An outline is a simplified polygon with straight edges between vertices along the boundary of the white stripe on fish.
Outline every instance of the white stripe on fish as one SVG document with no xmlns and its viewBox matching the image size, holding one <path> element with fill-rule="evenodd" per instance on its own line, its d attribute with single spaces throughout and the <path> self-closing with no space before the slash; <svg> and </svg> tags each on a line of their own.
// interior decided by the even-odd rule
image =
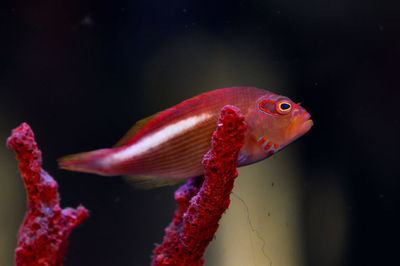
<svg viewBox="0 0 400 266">
<path fill-rule="evenodd" d="M 194 127 L 198 124 L 206 120 L 213 115 L 209 113 L 203 113 L 203 114 L 196 116 L 191 117 L 167 126 L 156 132 L 150 135 L 145 137 L 138 142 L 125 148 L 103 160 L 109 161 L 103 163 L 113 162 L 124 161 L 128 159 L 145 153 L 153 148 L 159 147 L 161 144 L 166 142 L 185 131 L 187 131 Z"/>
</svg>

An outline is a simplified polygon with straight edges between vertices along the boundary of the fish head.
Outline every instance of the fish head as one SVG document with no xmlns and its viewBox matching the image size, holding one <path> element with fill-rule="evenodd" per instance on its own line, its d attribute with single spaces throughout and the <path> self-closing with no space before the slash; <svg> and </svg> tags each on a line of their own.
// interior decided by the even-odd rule
<svg viewBox="0 0 400 266">
<path fill-rule="evenodd" d="M 313 121 L 310 119 L 311 115 L 298 103 L 295 103 L 287 97 L 273 94 L 268 94 L 259 98 L 254 105 L 249 108 L 248 113 L 247 121 L 249 128 L 256 139 L 264 146 L 269 142 L 275 146 L 282 148 L 303 135 L 310 130 L 313 125 Z"/>
</svg>

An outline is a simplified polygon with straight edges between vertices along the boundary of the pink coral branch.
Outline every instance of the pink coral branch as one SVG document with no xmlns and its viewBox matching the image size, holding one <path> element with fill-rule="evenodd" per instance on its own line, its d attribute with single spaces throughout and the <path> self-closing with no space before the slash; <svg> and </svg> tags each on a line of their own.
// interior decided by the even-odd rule
<svg viewBox="0 0 400 266">
<path fill-rule="evenodd" d="M 222 215 L 228 207 L 230 203 L 230 194 L 233 188 L 234 181 L 238 174 L 236 169 L 239 151 L 243 145 L 245 136 L 246 126 L 244 122 L 244 116 L 240 114 L 240 110 L 233 106 L 225 106 L 221 112 L 217 128 L 212 137 L 212 148 L 204 157 L 202 162 L 205 169 L 204 177 L 191 178 L 187 183 L 178 189 L 175 194 L 175 199 L 178 204 L 178 208 L 175 212 L 172 223 L 165 229 L 165 235 L 162 244 L 156 247 L 154 253 L 153 266 L 164 265 L 203 265 L 204 262 L 203 255 L 207 246 L 213 238 L 218 228 L 218 223 Z"/>
<path fill-rule="evenodd" d="M 57 266 L 62 265 L 68 244 L 67 239 L 72 229 L 79 225 L 81 222 L 87 218 L 88 212 L 83 206 L 79 206 L 76 210 L 70 208 L 62 209 L 59 205 L 59 198 L 57 188 L 57 184 L 51 176 L 41 168 L 42 162 L 41 152 L 38 148 L 34 139 L 34 135 L 28 124 L 24 123 L 21 126 L 13 130 L 12 135 L 8 138 L 7 143 L 8 148 L 15 150 L 19 164 L 20 169 L 27 193 L 28 203 L 28 211 L 18 234 L 18 244 L 15 255 L 16 263 L 17 266 L 40 266 Z"/>
</svg>

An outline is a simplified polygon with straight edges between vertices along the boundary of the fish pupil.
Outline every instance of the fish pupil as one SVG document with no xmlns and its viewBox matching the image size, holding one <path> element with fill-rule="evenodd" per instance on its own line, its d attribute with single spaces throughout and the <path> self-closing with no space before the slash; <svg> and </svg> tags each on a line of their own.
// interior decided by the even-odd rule
<svg viewBox="0 0 400 266">
<path fill-rule="evenodd" d="M 290 108 L 290 105 L 287 103 L 282 103 L 280 107 L 282 110 L 286 110 Z"/>
</svg>

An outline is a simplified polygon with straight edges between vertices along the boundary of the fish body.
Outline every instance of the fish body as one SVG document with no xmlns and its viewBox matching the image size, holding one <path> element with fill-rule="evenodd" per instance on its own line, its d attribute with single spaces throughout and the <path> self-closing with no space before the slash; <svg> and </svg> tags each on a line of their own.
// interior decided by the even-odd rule
<svg viewBox="0 0 400 266">
<path fill-rule="evenodd" d="M 289 99 L 265 90 L 252 87 L 232 87 L 213 91 L 194 97 L 138 123 L 114 148 L 96 150 L 67 156 L 58 160 L 61 168 L 110 176 L 115 175 L 147 176 L 140 179 L 156 180 L 171 183 L 203 174 L 202 158 L 211 146 L 211 136 L 216 128 L 220 110 L 226 105 L 233 105 L 239 108 L 245 117 L 248 128 L 246 134 L 245 143 L 239 154 L 238 166 L 250 164 L 269 157 L 308 131 L 312 125 L 309 114 L 299 104 L 295 104 Z M 281 108 L 277 109 L 278 103 Z"/>
</svg>

